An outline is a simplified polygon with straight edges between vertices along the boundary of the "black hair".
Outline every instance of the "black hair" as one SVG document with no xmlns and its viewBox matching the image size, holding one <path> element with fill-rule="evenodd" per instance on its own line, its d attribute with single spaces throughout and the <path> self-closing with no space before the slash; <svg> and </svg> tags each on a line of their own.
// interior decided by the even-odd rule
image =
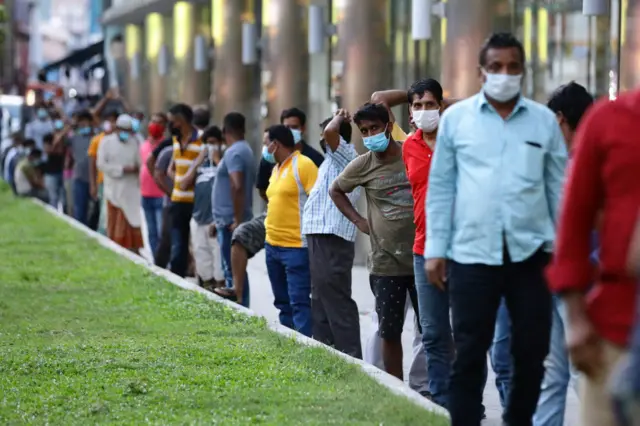
<svg viewBox="0 0 640 426">
<path fill-rule="evenodd" d="M 593 103 L 594 99 L 585 87 L 573 81 L 556 89 L 549 100 L 547 106 L 555 113 L 562 113 L 571 129 L 574 130 L 577 128 L 578 124 L 585 112 Z"/>
<path fill-rule="evenodd" d="M 486 65 L 486 56 L 489 49 L 497 49 L 516 48 L 520 55 L 522 63 L 523 65 L 525 61 L 525 52 L 522 44 L 513 34 L 506 32 L 502 32 L 498 33 L 494 33 L 485 40 L 481 48 L 479 55 L 479 64 L 482 66 Z"/>
<path fill-rule="evenodd" d="M 198 107 L 194 109 L 193 123 L 197 128 L 203 129 L 210 125 L 210 112 L 208 108 L 202 107 Z"/>
<path fill-rule="evenodd" d="M 353 117 L 353 121 L 357 124 L 364 120 L 375 121 L 379 121 L 385 124 L 390 123 L 390 118 L 389 113 L 386 107 L 381 104 L 365 103 L 356 112 Z"/>
<path fill-rule="evenodd" d="M 43 151 L 38 148 L 34 148 L 29 151 L 29 156 L 38 158 L 42 157 Z"/>
<path fill-rule="evenodd" d="M 159 117 L 162 121 L 167 122 L 168 120 L 167 115 L 163 112 L 155 112 L 157 113 L 153 113 L 152 116 Z"/>
<path fill-rule="evenodd" d="M 352 132 L 352 127 L 349 122 L 343 121 L 340 126 L 339 132 L 341 137 L 347 142 L 351 142 Z M 320 128 L 324 131 L 327 125 L 332 121 L 334 117 L 333 116 L 326 119 L 320 124 Z"/>
<path fill-rule="evenodd" d="M 426 92 L 430 92 L 439 104 L 443 101 L 443 91 L 442 87 L 438 81 L 431 78 L 426 79 L 422 79 L 415 82 L 411 85 L 407 93 L 408 101 L 409 105 L 413 103 L 414 97 L 416 94 L 419 98 L 423 97 Z"/>
<path fill-rule="evenodd" d="M 243 114 L 236 112 L 231 112 L 226 115 L 223 120 L 223 128 L 225 132 L 231 133 L 237 135 L 244 135 L 246 128 L 246 120 Z"/>
<path fill-rule="evenodd" d="M 284 147 L 294 148 L 295 144 L 294 140 L 293 135 L 289 128 L 281 124 L 269 126 L 268 130 L 268 137 L 270 141 L 277 141 L 281 143 Z"/>
<path fill-rule="evenodd" d="M 92 114 L 87 110 L 81 110 L 83 111 L 79 111 L 77 115 L 77 120 L 80 121 L 87 121 L 92 122 L 94 118 Z"/>
<path fill-rule="evenodd" d="M 52 143 L 54 139 L 54 134 L 52 133 L 48 133 L 43 136 L 43 143 Z"/>
<path fill-rule="evenodd" d="M 119 115 L 118 111 L 114 109 L 104 114 L 104 119 L 111 120 L 118 120 L 116 119 L 120 116 Z"/>
<path fill-rule="evenodd" d="M 23 145 L 26 146 L 35 146 L 36 144 L 35 140 L 33 139 L 26 139 L 23 141 Z"/>
<path fill-rule="evenodd" d="M 283 124 L 284 120 L 288 118 L 298 118 L 302 127 L 306 125 L 306 114 L 300 109 L 296 107 L 292 108 L 286 109 L 281 113 L 280 120 L 280 124 Z"/>
<path fill-rule="evenodd" d="M 218 126 L 214 125 L 205 129 L 201 137 L 202 140 L 206 142 L 209 138 L 214 138 L 218 140 L 219 141 L 223 141 L 222 131 L 221 130 Z"/>
<path fill-rule="evenodd" d="M 189 105 L 183 103 L 179 103 L 172 106 L 169 111 L 172 115 L 181 116 L 187 123 L 191 124 L 193 121 L 194 113 L 192 109 Z"/>
</svg>

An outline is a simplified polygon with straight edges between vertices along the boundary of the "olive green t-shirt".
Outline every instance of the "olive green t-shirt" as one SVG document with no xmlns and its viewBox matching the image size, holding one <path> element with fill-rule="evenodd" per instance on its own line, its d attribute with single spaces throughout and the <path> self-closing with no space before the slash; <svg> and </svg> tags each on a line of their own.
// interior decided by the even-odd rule
<svg viewBox="0 0 640 426">
<path fill-rule="evenodd" d="M 336 183 L 343 192 L 349 193 L 359 186 L 364 188 L 367 201 L 367 215 L 370 231 L 371 250 L 368 261 L 369 272 L 373 275 L 386 276 L 414 276 L 412 247 L 415 235 L 415 227 L 413 219 L 413 199 L 410 184 L 406 175 L 405 167 L 400 152 L 396 157 L 382 161 L 371 151 L 358 157 L 350 163 L 336 179 Z"/>
</svg>

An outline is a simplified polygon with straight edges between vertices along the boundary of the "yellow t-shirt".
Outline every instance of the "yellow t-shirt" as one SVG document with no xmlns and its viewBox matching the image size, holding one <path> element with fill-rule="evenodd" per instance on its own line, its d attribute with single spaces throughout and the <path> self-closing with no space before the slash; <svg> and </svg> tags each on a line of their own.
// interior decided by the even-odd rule
<svg viewBox="0 0 640 426">
<path fill-rule="evenodd" d="M 406 133 L 402 130 L 398 124 L 394 122 L 393 127 L 391 133 L 392 139 L 398 142 L 404 142 L 407 138 L 408 137 Z"/>
<path fill-rule="evenodd" d="M 99 147 L 101 142 L 106 133 L 102 132 L 92 138 L 90 145 L 88 149 L 88 156 L 96 160 Z M 97 170 L 97 184 L 103 183 L 104 176 L 101 170 Z"/>
<path fill-rule="evenodd" d="M 174 136 L 173 141 L 173 160 L 175 168 L 174 188 L 173 189 L 171 199 L 172 202 L 187 203 L 194 203 L 194 193 L 195 183 L 191 184 L 185 191 L 180 188 L 180 182 L 187 173 L 193 163 L 198 157 L 203 148 L 203 144 L 199 138 L 198 133 L 194 132 L 190 142 L 186 147 L 182 148 L 181 144 Z"/>
<path fill-rule="evenodd" d="M 290 248 L 299 248 L 306 247 L 306 241 L 302 235 L 302 216 L 304 209 L 304 204 L 314 185 L 318 174 L 318 168 L 311 160 L 296 150 L 287 160 L 280 165 L 276 165 L 273 169 L 266 194 L 269 200 L 265 223 L 266 233 L 266 242 L 272 246 Z"/>
</svg>

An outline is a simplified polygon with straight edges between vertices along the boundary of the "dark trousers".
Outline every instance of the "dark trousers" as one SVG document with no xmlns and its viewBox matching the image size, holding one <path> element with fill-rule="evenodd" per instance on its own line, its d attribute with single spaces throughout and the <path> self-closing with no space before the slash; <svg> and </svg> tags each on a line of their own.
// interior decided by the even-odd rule
<svg viewBox="0 0 640 426">
<path fill-rule="evenodd" d="M 88 227 L 89 217 L 89 211 L 91 199 L 90 192 L 90 187 L 88 182 L 75 178 L 73 179 L 73 215 L 75 219 L 84 225 Z"/>
<path fill-rule="evenodd" d="M 449 409 L 453 426 L 479 426 L 481 422 L 483 385 L 485 381 L 486 355 L 492 343 L 498 310 L 502 296 L 505 300 L 512 326 L 511 355 L 513 362 L 513 370 L 509 395 L 503 417 L 505 424 L 513 426 L 530 426 L 537 404 L 544 372 L 543 362 L 549 350 L 552 300 L 542 272 L 549 259 L 549 255 L 540 249 L 534 255 L 522 262 L 513 263 L 506 254 L 503 265 L 495 266 L 480 264 L 461 264 L 453 261 L 450 268 L 449 286 L 456 356 L 452 367 L 449 396 Z"/>
<path fill-rule="evenodd" d="M 345 240 L 335 235 L 316 235 L 307 235 L 311 280 L 313 335 L 315 339 L 361 360 L 362 356 L 358 307 L 352 296 L 352 270 L 354 258 L 354 243 Z"/>
<path fill-rule="evenodd" d="M 162 212 L 161 227 L 159 242 L 154 255 L 155 265 L 165 269 L 169 263 L 171 255 L 171 223 L 172 225 L 171 216 L 171 204 L 163 206 Z"/>
<path fill-rule="evenodd" d="M 181 277 L 185 277 L 189 266 L 189 252 L 190 222 L 193 211 L 193 203 L 175 202 L 171 204 L 171 248 L 170 271 Z"/>
</svg>

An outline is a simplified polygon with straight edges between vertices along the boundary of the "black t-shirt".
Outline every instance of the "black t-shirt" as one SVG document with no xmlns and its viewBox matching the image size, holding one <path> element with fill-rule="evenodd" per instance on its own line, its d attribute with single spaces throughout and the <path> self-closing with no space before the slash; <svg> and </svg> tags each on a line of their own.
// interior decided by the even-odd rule
<svg viewBox="0 0 640 426">
<path fill-rule="evenodd" d="M 257 189 L 266 191 L 269 185 L 269 180 L 271 176 L 274 165 L 261 158 L 259 165 L 258 174 L 256 182 L 256 187 Z M 302 141 L 302 147 L 301 154 L 312 160 L 317 167 L 320 167 L 325 157 L 319 152 L 307 144 L 306 142 Z"/>
<path fill-rule="evenodd" d="M 63 173 L 64 168 L 65 156 L 64 154 L 47 154 L 47 160 L 42 164 L 41 169 L 44 174 L 58 174 Z"/>
<path fill-rule="evenodd" d="M 162 151 L 163 150 L 167 147 L 172 146 L 173 142 L 173 138 L 170 137 L 165 139 L 156 146 L 152 152 L 152 156 L 157 159 Z"/>
</svg>

